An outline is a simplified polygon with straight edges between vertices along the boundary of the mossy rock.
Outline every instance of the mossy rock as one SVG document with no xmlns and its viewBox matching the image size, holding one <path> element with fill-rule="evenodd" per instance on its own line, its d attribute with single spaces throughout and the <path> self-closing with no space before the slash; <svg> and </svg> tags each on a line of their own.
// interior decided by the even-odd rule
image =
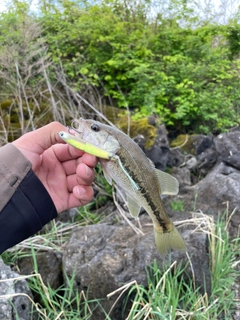
<svg viewBox="0 0 240 320">
<path fill-rule="evenodd" d="M 201 135 L 196 134 L 190 135 L 186 134 L 182 134 L 178 136 L 177 137 L 177 138 L 172 141 L 170 146 L 173 148 L 179 147 L 180 148 L 187 153 L 194 155 L 195 153 L 195 145 L 197 141 Z"/>
<path fill-rule="evenodd" d="M 125 109 L 121 109 L 117 107 L 106 105 L 102 105 L 104 106 L 97 106 L 97 109 L 111 122 L 116 125 L 118 121 L 119 121 L 122 116 L 126 115 L 126 111 L 127 112 Z"/>
<path fill-rule="evenodd" d="M 7 100 L 0 102 L 0 108 L 3 110 L 7 110 L 5 109 L 9 110 L 9 109 L 12 105 L 14 102 L 15 101 L 10 100 Z"/>
<path fill-rule="evenodd" d="M 138 120 L 134 120 L 130 118 L 130 130 L 129 134 L 131 138 L 135 137 L 139 134 L 141 134 L 145 137 L 146 141 L 145 144 L 145 148 L 148 149 L 152 147 L 155 141 L 157 136 L 157 132 L 156 127 L 150 124 L 147 117 Z M 126 133 L 128 133 L 128 115 L 124 115 L 120 117 L 120 118 L 116 125 L 117 125 L 119 129 Z"/>
<path fill-rule="evenodd" d="M 34 122 L 34 126 L 40 127 L 52 121 L 53 121 L 53 116 L 51 110 L 48 111 L 49 105 L 47 102 L 40 105 L 40 107 L 34 103 L 29 101 L 28 105 L 24 102 L 20 109 L 20 107 L 17 101 L 13 99 L 12 100 L 8 99 L 0 102 L 0 112 L 2 120 L 2 126 L 4 131 L 7 130 L 8 140 L 10 142 L 18 138 L 22 135 L 22 128 L 29 128 L 29 122 L 32 121 Z M 30 116 L 34 118 L 33 121 Z M 21 121 L 21 116 L 23 118 Z"/>
</svg>

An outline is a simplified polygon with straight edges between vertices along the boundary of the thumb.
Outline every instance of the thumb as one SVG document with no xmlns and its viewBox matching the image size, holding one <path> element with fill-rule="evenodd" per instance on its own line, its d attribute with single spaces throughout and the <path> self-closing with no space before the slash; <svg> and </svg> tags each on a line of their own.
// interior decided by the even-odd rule
<svg viewBox="0 0 240 320">
<path fill-rule="evenodd" d="M 53 122 L 51 123 L 33 131 L 25 134 L 18 139 L 13 142 L 14 145 L 19 148 L 35 152 L 35 153 L 42 154 L 42 153 L 53 145 L 57 143 L 66 143 L 59 137 L 58 132 L 63 131 L 67 131 L 66 127 L 61 124 L 62 123 L 57 122 Z"/>
</svg>

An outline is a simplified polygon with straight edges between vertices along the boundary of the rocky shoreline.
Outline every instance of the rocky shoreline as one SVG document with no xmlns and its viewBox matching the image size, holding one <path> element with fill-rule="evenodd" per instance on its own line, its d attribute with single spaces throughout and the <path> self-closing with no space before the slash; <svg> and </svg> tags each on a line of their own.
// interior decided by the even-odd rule
<svg viewBox="0 0 240 320">
<path fill-rule="evenodd" d="M 186 135 L 169 145 L 167 134 L 164 126 L 158 126 L 157 131 L 157 137 L 150 149 L 146 150 L 144 146 L 145 139 L 143 135 L 134 137 L 135 141 L 140 145 L 157 168 L 164 170 L 168 168 L 169 172 L 179 180 L 180 191 L 177 196 L 163 198 L 164 205 L 171 218 L 177 225 L 188 247 L 188 254 L 173 252 L 163 259 L 159 256 L 155 247 L 151 219 L 144 213 L 140 215 L 139 221 L 131 220 L 136 230 L 126 222 L 115 223 L 115 219 L 109 218 L 103 223 L 74 229 L 67 244 L 62 248 L 61 252 L 40 252 L 38 258 L 39 271 L 45 282 L 56 288 L 64 282 L 63 274 L 69 276 L 76 273 L 75 284 L 79 291 L 88 289 L 89 298 L 103 298 L 120 287 L 124 284 L 135 280 L 139 283 L 147 286 L 146 266 L 156 261 L 160 267 L 163 262 L 170 265 L 174 260 L 186 265 L 186 274 L 194 274 L 195 284 L 202 292 L 211 293 L 211 276 L 209 268 L 208 235 L 208 229 L 220 214 L 225 214 L 229 225 L 229 232 L 231 239 L 239 237 L 240 211 L 240 128 L 215 136 L 196 135 L 190 136 Z M 23 296 L 17 297 L 18 292 L 24 292 L 32 296 L 23 278 L 20 283 L 20 287 L 12 284 L 11 278 L 18 277 L 17 273 L 13 271 L 0 260 L 0 279 L 10 279 L 0 283 L 0 296 L 10 292 L 14 295 L 10 304 L 7 299 L 0 298 L 0 316 L 1 320 L 14 319 L 12 303 L 18 314 L 20 320 L 30 320 L 30 304 L 29 299 Z M 31 259 L 26 258 L 19 261 L 20 274 L 31 274 L 32 270 Z M 102 305 L 108 313 L 115 300 L 115 296 L 102 301 Z M 113 311 L 114 319 L 122 319 L 117 316 L 121 301 L 120 300 Z M 97 309 L 92 319 L 102 319 L 101 311 Z M 235 287 L 237 299 L 239 299 L 239 283 L 235 283 Z M 235 320 L 239 319 L 239 309 L 235 315 Z"/>
</svg>

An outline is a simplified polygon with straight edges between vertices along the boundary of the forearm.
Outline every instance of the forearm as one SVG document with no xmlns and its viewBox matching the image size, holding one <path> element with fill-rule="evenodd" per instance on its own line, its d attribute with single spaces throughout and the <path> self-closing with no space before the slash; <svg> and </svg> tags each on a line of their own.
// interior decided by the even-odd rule
<svg viewBox="0 0 240 320">
<path fill-rule="evenodd" d="M 22 154 L 15 146 L 10 143 L 0 148 L 0 213 L 11 198 L 17 189 L 20 184 L 24 179 L 27 174 L 31 169 L 31 164 Z"/>
<path fill-rule="evenodd" d="M 38 231 L 48 222 L 57 216 L 56 209 L 51 198 L 43 185 L 31 169 L 31 164 L 21 153 L 17 148 L 10 144 L 8 144 L 0 149 L 0 253 L 12 246 L 18 243 L 32 235 Z"/>
</svg>

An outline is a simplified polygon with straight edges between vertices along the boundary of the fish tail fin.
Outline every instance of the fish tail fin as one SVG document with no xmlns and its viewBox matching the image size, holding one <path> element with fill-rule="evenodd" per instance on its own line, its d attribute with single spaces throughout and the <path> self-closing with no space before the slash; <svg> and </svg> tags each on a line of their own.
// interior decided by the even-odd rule
<svg viewBox="0 0 240 320">
<path fill-rule="evenodd" d="M 168 232 L 164 232 L 159 230 L 155 227 L 154 228 L 156 246 L 161 256 L 165 256 L 167 253 L 171 248 L 178 251 L 185 251 L 187 250 L 186 245 L 182 237 L 174 225 L 172 225 L 172 230 Z"/>
</svg>

